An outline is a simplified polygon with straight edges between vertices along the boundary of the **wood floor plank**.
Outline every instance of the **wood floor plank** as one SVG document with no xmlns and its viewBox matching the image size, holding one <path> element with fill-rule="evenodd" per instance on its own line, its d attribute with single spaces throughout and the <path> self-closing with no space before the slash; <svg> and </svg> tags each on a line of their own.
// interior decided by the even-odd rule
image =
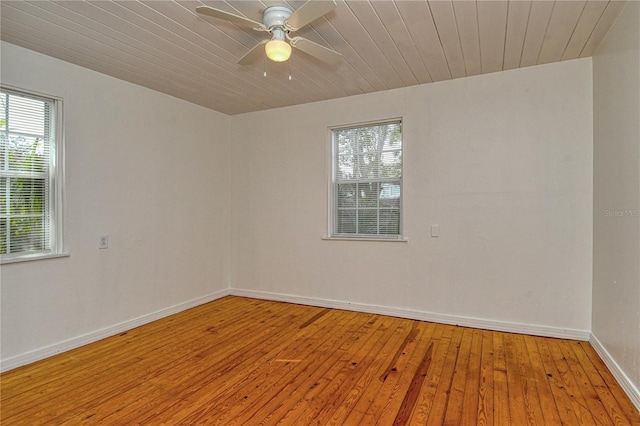
<svg viewBox="0 0 640 426">
<path fill-rule="evenodd" d="M 344 424 L 363 424 L 363 419 L 368 413 L 374 411 L 369 407 L 377 400 L 381 400 L 381 390 L 390 375 L 398 374 L 397 362 L 407 344 L 408 339 L 418 337 L 418 330 L 414 322 L 411 331 L 403 341 L 399 340 L 392 342 L 390 347 L 386 347 L 384 352 L 378 354 L 380 359 L 379 364 L 380 368 L 369 380 L 360 398 L 349 414 L 344 420 Z M 437 344 L 442 333 L 443 328 L 436 324 L 431 324 L 430 328 L 426 334 L 430 342 Z M 422 396 L 423 392 L 419 392 L 418 399 Z M 392 362 L 387 362 L 390 356 Z"/>
<path fill-rule="evenodd" d="M 361 316 L 360 321 L 354 322 L 348 321 L 344 324 L 349 326 L 342 334 L 334 333 L 338 327 L 335 322 L 327 321 L 326 327 L 314 330 L 312 334 L 319 334 L 321 338 L 313 338 L 310 328 L 301 332 L 293 339 L 289 338 L 278 348 L 273 349 L 273 363 L 260 365 L 249 374 L 243 373 L 244 379 L 236 385 L 234 389 L 217 398 L 214 406 L 209 408 L 215 411 L 219 424 L 232 424 L 234 419 L 242 412 L 265 403 L 266 397 L 273 399 L 273 395 L 286 395 L 290 399 L 290 393 L 283 392 L 283 388 L 289 383 L 300 384 L 300 375 L 308 371 L 309 366 L 319 358 L 312 355 L 317 351 L 327 347 L 336 347 L 339 343 L 352 337 L 350 331 L 360 331 L 365 335 L 369 335 L 368 329 L 377 324 L 369 320 L 363 321 Z M 196 416 L 189 416 L 179 420 L 183 423 L 188 424 L 201 423 L 203 418 L 207 417 L 207 411 L 203 410 Z M 348 313 L 345 319 L 350 320 L 355 317 Z M 328 329 L 335 331 L 328 334 Z"/>
<path fill-rule="evenodd" d="M 378 327 L 370 333 L 369 339 L 364 335 L 358 337 L 358 342 L 350 346 L 345 352 L 345 356 L 338 361 L 339 370 L 333 375 L 331 380 L 322 387 L 318 386 L 313 392 L 313 397 L 306 396 L 297 406 L 284 416 L 282 420 L 284 423 L 309 425 L 314 424 L 325 424 L 335 412 L 345 401 L 359 379 L 375 360 L 375 349 L 385 344 L 393 334 L 393 329 L 387 326 Z"/>
<path fill-rule="evenodd" d="M 623 392 L 621 388 L 616 384 L 615 380 L 595 351 L 588 343 L 583 342 L 579 342 L 578 346 L 573 351 L 583 367 L 606 410 L 612 423 L 610 424 L 627 424 L 640 425 L 640 413 L 630 404 L 624 402 L 629 399 Z"/>
<path fill-rule="evenodd" d="M 430 367 L 429 351 L 432 344 L 432 328 L 426 327 L 424 323 L 414 322 L 418 332 L 414 340 L 407 342 L 401 355 L 397 360 L 395 364 L 395 370 L 392 368 L 389 375 L 384 382 L 374 402 L 374 406 L 378 401 L 381 405 L 381 410 L 370 410 L 366 414 L 363 420 L 363 424 L 371 424 L 371 414 L 376 412 L 378 413 L 375 417 L 379 424 L 391 424 L 395 421 L 402 406 L 402 403 L 407 394 L 411 389 L 411 385 L 421 365 L 428 361 Z"/>
<path fill-rule="evenodd" d="M 587 408 L 590 412 L 597 424 L 607 424 L 610 418 L 604 406 L 583 367 L 580 363 L 574 352 L 573 346 L 579 346 L 579 342 L 564 342 L 560 347 L 563 355 L 567 362 L 578 387 L 580 388 L 584 396 Z"/>
<path fill-rule="evenodd" d="M 276 310 L 275 316 L 271 316 L 274 312 L 267 313 L 260 321 L 267 327 L 259 333 L 250 333 L 246 330 L 249 325 L 242 320 L 230 327 L 234 332 L 218 335 L 215 346 L 207 344 L 207 335 L 203 339 L 192 337 L 188 344 L 178 347 L 164 357 L 169 363 L 153 369 L 153 374 L 139 373 L 131 370 L 131 376 L 138 377 L 138 382 L 152 390 L 146 393 L 146 397 L 152 397 L 158 394 L 165 397 L 162 391 L 166 386 L 176 387 L 182 385 L 182 390 L 186 392 L 203 377 L 207 380 L 221 376 L 226 372 L 231 371 L 247 350 L 270 336 L 270 331 L 280 329 L 284 332 L 290 324 L 291 318 L 289 313 L 284 319 L 278 315 Z M 211 374 L 208 364 L 216 364 L 215 374 Z M 94 409 L 101 408 L 108 404 L 103 403 L 93 404 Z M 135 404 L 130 404 L 123 411 L 131 410 Z M 140 385 L 131 389 L 133 393 Z M 177 391 L 176 395 L 183 395 Z M 112 398 L 117 402 L 118 398 Z M 239 338 L 240 344 L 236 343 Z M 114 397 L 118 395 L 110 395 Z"/>
<path fill-rule="evenodd" d="M 523 335 L 515 334 L 510 336 L 514 340 L 517 355 L 517 359 L 519 371 L 524 387 L 524 398 L 529 420 L 534 424 L 542 425 L 546 424 L 544 416 L 543 407 L 540 396 L 538 389 L 538 383 L 541 377 L 535 375 L 536 371 L 533 367 L 531 361 L 524 339 Z M 549 408 L 553 410 L 553 405 Z M 546 409 L 549 407 L 544 407 Z"/>
<path fill-rule="evenodd" d="M 326 385 L 341 367 L 339 360 L 344 358 L 347 348 L 351 345 L 356 344 L 357 340 L 350 339 L 358 329 L 357 323 L 352 323 L 342 331 L 332 332 L 337 338 L 335 342 L 330 341 L 319 347 L 317 351 L 309 356 L 310 361 L 305 368 L 296 375 L 287 377 L 280 380 L 276 384 L 279 388 L 278 395 L 287 395 L 285 399 L 273 398 L 273 393 L 266 393 L 262 399 L 248 409 L 240 413 L 237 419 L 237 424 L 244 424 L 252 419 L 259 418 L 271 424 L 278 421 L 300 403 L 306 394 L 315 395 L 319 394 Z M 364 326 L 360 323 L 360 327 Z"/>
<path fill-rule="evenodd" d="M 465 390 L 473 336 L 475 330 L 464 328 L 462 338 L 458 350 L 449 392 L 449 397 L 447 405 L 443 425 L 458 425 L 462 424 L 462 416 L 463 404 L 465 396 Z M 476 423 L 473 420 L 472 424 Z"/>
<path fill-rule="evenodd" d="M 493 332 L 492 341 L 494 350 L 493 379 L 494 386 L 493 399 L 494 407 L 493 405 L 494 425 L 506 425 L 511 424 L 510 417 L 510 402 L 509 388 L 507 382 L 507 371 L 504 339 L 505 333 Z"/>
<path fill-rule="evenodd" d="M 568 393 L 572 408 L 580 425 L 595 425 L 596 423 L 587 405 L 581 389 L 577 384 L 574 378 L 566 359 L 563 354 L 560 347 L 562 342 L 551 338 L 548 342 L 548 346 L 563 384 L 564 390 Z"/>
<path fill-rule="evenodd" d="M 452 383 L 455 373 L 455 367 L 459 352 L 460 345 L 465 329 L 461 327 L 456 327 L 453 331 L 450 341 L 443 356 L 443 363 L 433 400 L 427 420 L 427 424 L 440 424 L 444 423 L 445 415 L 447 411 L 447 406 L 449 401 Z"/>
<path fill-rule="evenodd" d="M 263 321 L 258 330 L 254 329 L 248 336 L 240 336 L 236 344 L 222 345 L 222 349 L 209 351 L 201 354 L 196 354 L 196 360 L 202 364 L 204 368 L 198 369 L 188 368 L 184 373 L 180 371 L 165 371 L 162 380 L 165 385 L 171 383 L 172 393 L 163 392 L 164 386 L 159 387 L 150 400 L 146 400 L 144 404 L 125 416 L 117 415 L 126 422 L 131 421 L 153 422 L 153 419 L 160 415 L 170 420 L 174 416 L 183 416 L 190 410 L 200 410 L 202 406 L 191 402 L 199 396 L 203 389 L 215 389 L 207 398 L 211 398 L 229 390 L 233 390 L 239 381 L 243 379 L 246 369 L 258 362 L 275 356 L 285 342 L 290 340 L 290 336 L 298 328 L 300 323 L 295 320 L 297 310 L 287 307 L 287 315 L 276 322 Z M 193 370 L 198 374 L 190 375 Z M 252 326 L 248 326 L 247 330 L 252 330 Z M 243 372 L 236 376 L 235 372 Z"/>
<path fill-rule="evenodd" d="M 432 359 L 427 375 L 417 402 L 412 414 L 411 424 L 426 424 L 432 409 L 440 378 L 446 356 L 453 333 L 456 328 L 448 325 L 436 324 L 435 329 L 432 335 L 432 340 L 434 344 Z M 372 401 L 376 398 L 372 396 Z"/>
<path fill-rule="evenodd" d="M 549 381 L 537 346 L 533 337 L 529 336 L 522 336 L 529 357 L 531 368 L 530 372 L 537 382 L 537 389 L 545 425 L 558 425 L 562 423 Z"/>
<path fill-rule="evenodd" d="M 493 399 L 494 385 L 493 366 L 494 362 L 493 341 L 491 332 L 486 330 L 481 330 L 481 341 L 480 368 L 480 372 L 478 394 L 477 421 L 477 426 L 486 426 L 494 424 L 494 416 L 493 409 L 494 403 Z"/>
<path fill-rule="evenodd" d="M 507 370 L 507 383 L 509 390 L 510 420 L 517 425 L 538 425 L 543 424 L 542 417 L 541 408 L 537 399 L 537 393 L 536 389 L 531 387 L 531 383 L 528 381 L 527 366 L 524 361 L 522 353 L 523 351 L 519 344 L 518 335 L 504 334 L 505 350 L 505 355 Z"/>
<path fill-rule="evenodd" d="M 550 389 L 553 396 L 558 413 L 562 423 L 570 425 L 579 424 L 574 410 L 573 409 L 571 399 L 565 388 L 561 375 L 556 366 L 553 355 L 549 347 L 550 339 L 536 339 L 536 344 L 546 376 L 547 376 Z"/>
<path fill-rule="evenodd" d="M 461 416 L 461 424 L 471 424 L 476 425 L 479 423 L 478 418 L 478 410 L 480 391 L 479 393 L 480 386 L 481 359 L 482 351 L 482 331 L 475 328 L 472 332 L 472 338 L 468 363 L 466 371 L 466 378 Z"/>
<path fill-rule="evenodd" d="M 405 395 L 399 410 L 392 425 L 399 426 L 407 424 L 411 416 L 413 410 L 418 399 L 419 393 L 426 377 L 432 360 L 433 344 L 432 342 L 428 347 L 413 377 L 413 379 Z"/>
<path fill-rule="evenodd" d="M 202 337 L 184 336 L 189 345 L 176 345 L 174 352 L 161 355 L 158 365 L 148 370 L 127 370 L 126 373 L 134 383 L 125 388 L 126 383 L 117 378 L 103 381 L 105 390 L 111 384 L 116 387 L 115 391 L 92 399 L 65 417 L 73 421 L 77 420 L 78 413 L 88 412 L 91 416 L 86 419 L 90 423 L 106 416 L 106 421 L 110 418 L 109 414 L 115 411 L 118 418 L 125 420 L 132 417 L 137 419 L 141 418 L 143 411 L 163 406 L 167 397 L 175 397 L 188 395 L 192 388 L 201 381 L 223 376 L 225 372 L 232 371 L 238 360 L 238 355 L 242 355 L 255 344 L 271 336 L 270 331 L 280 328 L 282 333 L 286 333 L 291 322 L 292 314 L 283 315 L 287 306 L 274 305 L 272 309 L 264 312 L 264 317 L 259 319 L 266 329 L 257 333 L 250 333 L 246 330 L 250 322 L 254 321 L 251 316 L 229 325 L 228 329 L 234 331 L 215 334 L 215 345 L 211 345 L 211 332 L 203 333 Z M 137 398 L 125 406 L 121 406 L 122 393 L 133 395 L 142 394 L 144 397 Z M 214 374 L 210 369 L 211 364 L 217 365 Z M 171 392 L 166 392 L 167 387 L 171 387 Z"/>
<path fill-rule="evenodd" d="M 378 393 L 379 389 L 389 376 L 397 371 L 396 363 L 399 357 L 398 349 L 406 347 L 407 339 L 418 335 L 416 322 L 408 320 L 398 320 L 398 326 L 383 346 L 374 348 L 370 354 L 372 361 L 367 369 L 353 386 L 352 390 L 334 412 L 327 424 L 360 424 L 358 419 L 365 415 L 368 407 Z M 427 327 L 426 335 L 431 333 L 432 327 Z M 395 352 L 391 362 L 387 360 Z"/>
<path fill-rule="evenodd" d="M 229 296 L 62 354 L 0 374 L 0 424 L 5 425 L 115 425 L 154 424 L 295 425 L 443 424 L 504 425 L 640 425 L 640 415 L 589 343 L 488 331 L 378 315 Z"/>
</svg>

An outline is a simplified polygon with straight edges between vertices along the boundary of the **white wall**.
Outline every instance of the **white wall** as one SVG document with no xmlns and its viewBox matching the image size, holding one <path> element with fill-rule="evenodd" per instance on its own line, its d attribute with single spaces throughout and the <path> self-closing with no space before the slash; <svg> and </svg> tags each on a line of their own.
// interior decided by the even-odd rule
<svg viewBox="0 0 640 426">
<path fill-rule="evenodd" d="M 232 197 L 234 217 L 232 236 L 232 286 L 243 294 L 324 303 L 336 302 L 388 308 L 397 312 L 426 313 L 442 320 L 477 319 L 480 323 L 522 330 L 521 324 L 533 326 L 533 332 L 585 338 L 590 330 L 592 265 L 592 79 L 590 58 L 395 90 L 232 117 Z M 327 127 L 393 117 L 404 118 L 404 229 L 409 242 L 351 242 L 322 240 L 327 228 Z M 440 238 L 429 238 L 429 224 L 440 224 Z"/>
<path fill-rule="evenodd" d="M 640 407 L 640 310 L 640 84 L 640 3 L 631 1 L 625 8 L 593 58 L 594 114 L 594 222 L 593 309 L 592 330 L 598 344 L 607 352 L 614 364 L 610 366 L 614 372 L 619 369 L 636 388 L 627 390 L 634 396 L 636 405 Z M 619 377 L 624 385 L 626 377 Z"/>
<path fill-rule="evenodd" d="M 70 257 L 1 266 L 1 355 L 4 369 L 116 330 L 121 323 L 133 324 L 205 300 L 228 287 L 228 255 L 230 214 L 228 116 L 3 42 L 1 46 L 1 83 L 64 98 L 66 141 L 66 175 L 67 239 Z M 109 233 L 109 249 L 97 250 L 97 238 L 100 233 Z"/>
</svg>

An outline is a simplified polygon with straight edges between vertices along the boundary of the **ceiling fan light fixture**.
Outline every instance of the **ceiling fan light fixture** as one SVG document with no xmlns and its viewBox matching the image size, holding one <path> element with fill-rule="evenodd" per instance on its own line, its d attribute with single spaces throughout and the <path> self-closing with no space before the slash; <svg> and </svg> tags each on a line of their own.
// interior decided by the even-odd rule
<svg viewBox="0 0 640 426">
<path fill-rule="evenodd" d="M 290 58 L 292 49 L 290 45 L 285 41 L 276 39 L 272 39 L 265 44 L 265 50 L 267 57 L 271 60 L 275 62 L 282 62 L 286 61 Z"/>
</svg>

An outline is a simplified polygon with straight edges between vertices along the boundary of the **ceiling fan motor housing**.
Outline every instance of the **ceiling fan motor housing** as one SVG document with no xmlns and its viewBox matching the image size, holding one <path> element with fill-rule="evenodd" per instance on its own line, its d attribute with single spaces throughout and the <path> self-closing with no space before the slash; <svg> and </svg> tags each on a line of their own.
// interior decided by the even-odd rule
<svg viewBox="0 0 640 426">
<path fill-rule="evenodd" d="M 293 14 L 292 10 L 285 6 L 271 6 L 266 8 L 263 14 L 263 23 L 269 30 L 273 35 L 274 29 L 279 28 L 281 29 L 283 33 L 288 32 L 286 28 L 285 21 Z"/>
</svg>

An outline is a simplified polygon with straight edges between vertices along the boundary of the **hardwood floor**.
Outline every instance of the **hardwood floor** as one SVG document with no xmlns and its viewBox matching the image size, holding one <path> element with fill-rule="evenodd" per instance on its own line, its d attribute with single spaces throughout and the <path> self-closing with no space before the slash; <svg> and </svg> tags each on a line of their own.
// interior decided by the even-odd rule
<svg viewBox="0 0 640 426">
<path fill-rule="evenodd" d="M 453 425 L 640 425 L 640 415 L 588 343 L 480 330 L 383 316 L 235 297 L 227 297 L 1 375 L 1 425 L 71 424 L 146 425 L 165 424 L 282 425 L 402 425 L 406 424 Z"/>
</svg>

